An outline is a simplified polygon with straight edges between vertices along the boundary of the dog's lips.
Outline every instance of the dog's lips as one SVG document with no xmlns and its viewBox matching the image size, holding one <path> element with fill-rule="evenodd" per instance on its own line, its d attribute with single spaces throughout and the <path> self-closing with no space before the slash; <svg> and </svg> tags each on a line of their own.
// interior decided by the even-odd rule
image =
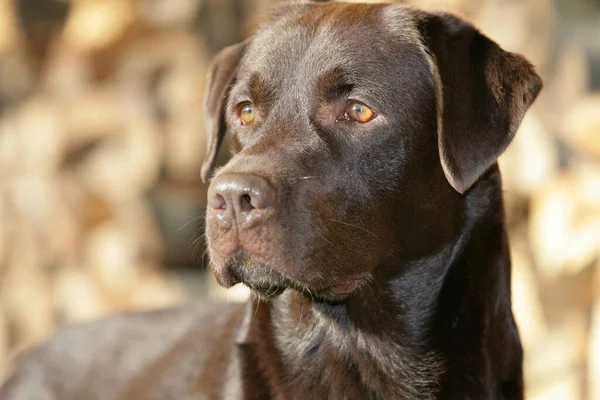
<svg viewBox="0 0 600 400">
<path fill-rule="evenodd" d="M 312 284 L 296 278 L 283 274 L 256 255 L 243 250 L 240 250 L 230 257 L 222 266 L 218 267 L 213 264 L 213 270 L 219 284 L 227 288 L 243 283 L 264 300 L 269 300 L 281 294 L 287 289 L 293 289 L 305 295 L 314 301 L 336 302 L 342 302 L 355 292 L 364 279 L 356 278 L 342 281 L 326 287 Z"/>
<path fill-rule="evenodd" d="M 219 269 L 213 267 L 213 274 L 218 284 L 228 289 L 242 282 L 235 274 L 234 274 L 227 270 L 219 268 Z"/>
</svg>

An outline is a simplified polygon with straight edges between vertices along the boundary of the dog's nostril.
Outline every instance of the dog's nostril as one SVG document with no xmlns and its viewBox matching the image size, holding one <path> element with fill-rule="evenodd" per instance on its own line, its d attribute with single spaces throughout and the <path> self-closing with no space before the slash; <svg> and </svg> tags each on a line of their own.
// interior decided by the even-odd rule
<svg viewBox="0 0 600 400">
<path fill-rule="evenodd" d="M 227 203 L 225 199 L 220 195 L 216 195 L 216 201 L 217 199 L 216 205 L 218 205 L 219 206 L 215 207 L 216 209 L 225 210 L 227 209 Z"/>
<path fill-rule="evenodd" d="M 241 199 L 243 203 L 244 203 L 251 208 L 254 208 L 253 204 L 252 206 L 252 201 L 251 197 L 247 194 L 243 194 Z"/>
<path fill-rule="evenodd" d="M 255 209 L 255 205 L 254 207 L 253 202 L 254 199 L 248 194 L 244 194 L 240 196 L 240 202 L 239 206 L 241 211 L 245 212 L 249 212 Z"/>
</svg>

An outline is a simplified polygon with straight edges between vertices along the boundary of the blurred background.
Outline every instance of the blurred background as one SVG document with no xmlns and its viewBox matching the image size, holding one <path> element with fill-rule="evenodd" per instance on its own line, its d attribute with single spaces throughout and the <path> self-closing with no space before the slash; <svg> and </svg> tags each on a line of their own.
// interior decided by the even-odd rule
<svg viewBox="0 0 600 400">
<path fill-rule="evenodd" d="M 252 33 L 271 0 L 0 0 L 0 383 L 9 371 L 15 355 L 49 336 L 63 325 L 125 310 L 166 306 L 201 296 L 228 296 L 242 300 L 248 293 L 241 287 L 225 294 L 205 273 L 203 222 L 206 188 L 198 177 L 205 148 L 203 128 L 202 99 L 207 68 L 213 56 L 223 47 L 240 41 Z M 515 140 L 501 160 L 514 267 L 513 294 L 515 310 L 526 351 L 525 363 L 528 399 L 600 399 L 600 2 L 591 0 L 429 0 L 411 2 L 423 8 L 451 11 L 466 17 L 506 49 L 523 54 L 537 66 L 546 87 L 524 121 Z"/>
</svg>

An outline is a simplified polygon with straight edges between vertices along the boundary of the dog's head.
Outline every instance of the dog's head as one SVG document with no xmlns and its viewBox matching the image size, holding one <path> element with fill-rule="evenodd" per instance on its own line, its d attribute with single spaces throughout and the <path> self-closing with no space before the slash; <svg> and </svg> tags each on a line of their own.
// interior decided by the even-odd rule
<svg viewBox="0 0 600 400">
<path fill-rule="evenodd" d="M 464 194 L 478 181 L 510 143 L 526 111 L 541 89 L 541 81 L 530 64 L 520 56 L 505 51 L 466 22 L 451 15 L 426 13 L 402 5 L 330 4 L 295 3 L 278 6 L 269 22 L 250 40 L 222 51 L 212 65 L 206 101 L 208 152 L 202 173 L 204 179 L 211 179 L 207 217 L 207 238 L 213 268 L 219 282 L 227 287 L 242 281 L 267 298 L 291 287 L 325 300 L 340 301 L 361 287 L 379 265 L 401 264 L 435 252 L 454 238 L 463 224 Z M 218 148 L 225 135 L 229 133 L 234 155 L 223 168 L 213 171 Z"/>
</svg>

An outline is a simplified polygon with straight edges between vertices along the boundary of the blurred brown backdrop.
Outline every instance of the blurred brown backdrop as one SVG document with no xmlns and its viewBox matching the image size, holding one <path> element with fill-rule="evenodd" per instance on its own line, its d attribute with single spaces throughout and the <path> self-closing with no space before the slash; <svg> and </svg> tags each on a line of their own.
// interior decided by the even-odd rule
<svg viewBox="0 0 600 400">
<path fill-rule="evenodd" d="M 191 297 L 225 295 L 204 275 L 203 216 L 206 188 L 198 178 L 204 150 L 202 97 L 207 67 L 216 51 L 251 34 L 271 0 L 0 0 L 0 383 L 16 354 L 48 337 L 63 324 L 81 321 L 118 311 L 175 304 Z M 590 0 L 428 0 L 411 2 L 419 7 L 452 11 L 468 18 L 506 49 L 524 54 L 538 67 L 546 86 L 502 160 L 514 267 L 513 298 L 525 348 L 527 386 L 530 399 L 600 399 L 600 3 Z M 226 296 L 242 298 L 248 294 L 237 288 Z"/>
</svg>

